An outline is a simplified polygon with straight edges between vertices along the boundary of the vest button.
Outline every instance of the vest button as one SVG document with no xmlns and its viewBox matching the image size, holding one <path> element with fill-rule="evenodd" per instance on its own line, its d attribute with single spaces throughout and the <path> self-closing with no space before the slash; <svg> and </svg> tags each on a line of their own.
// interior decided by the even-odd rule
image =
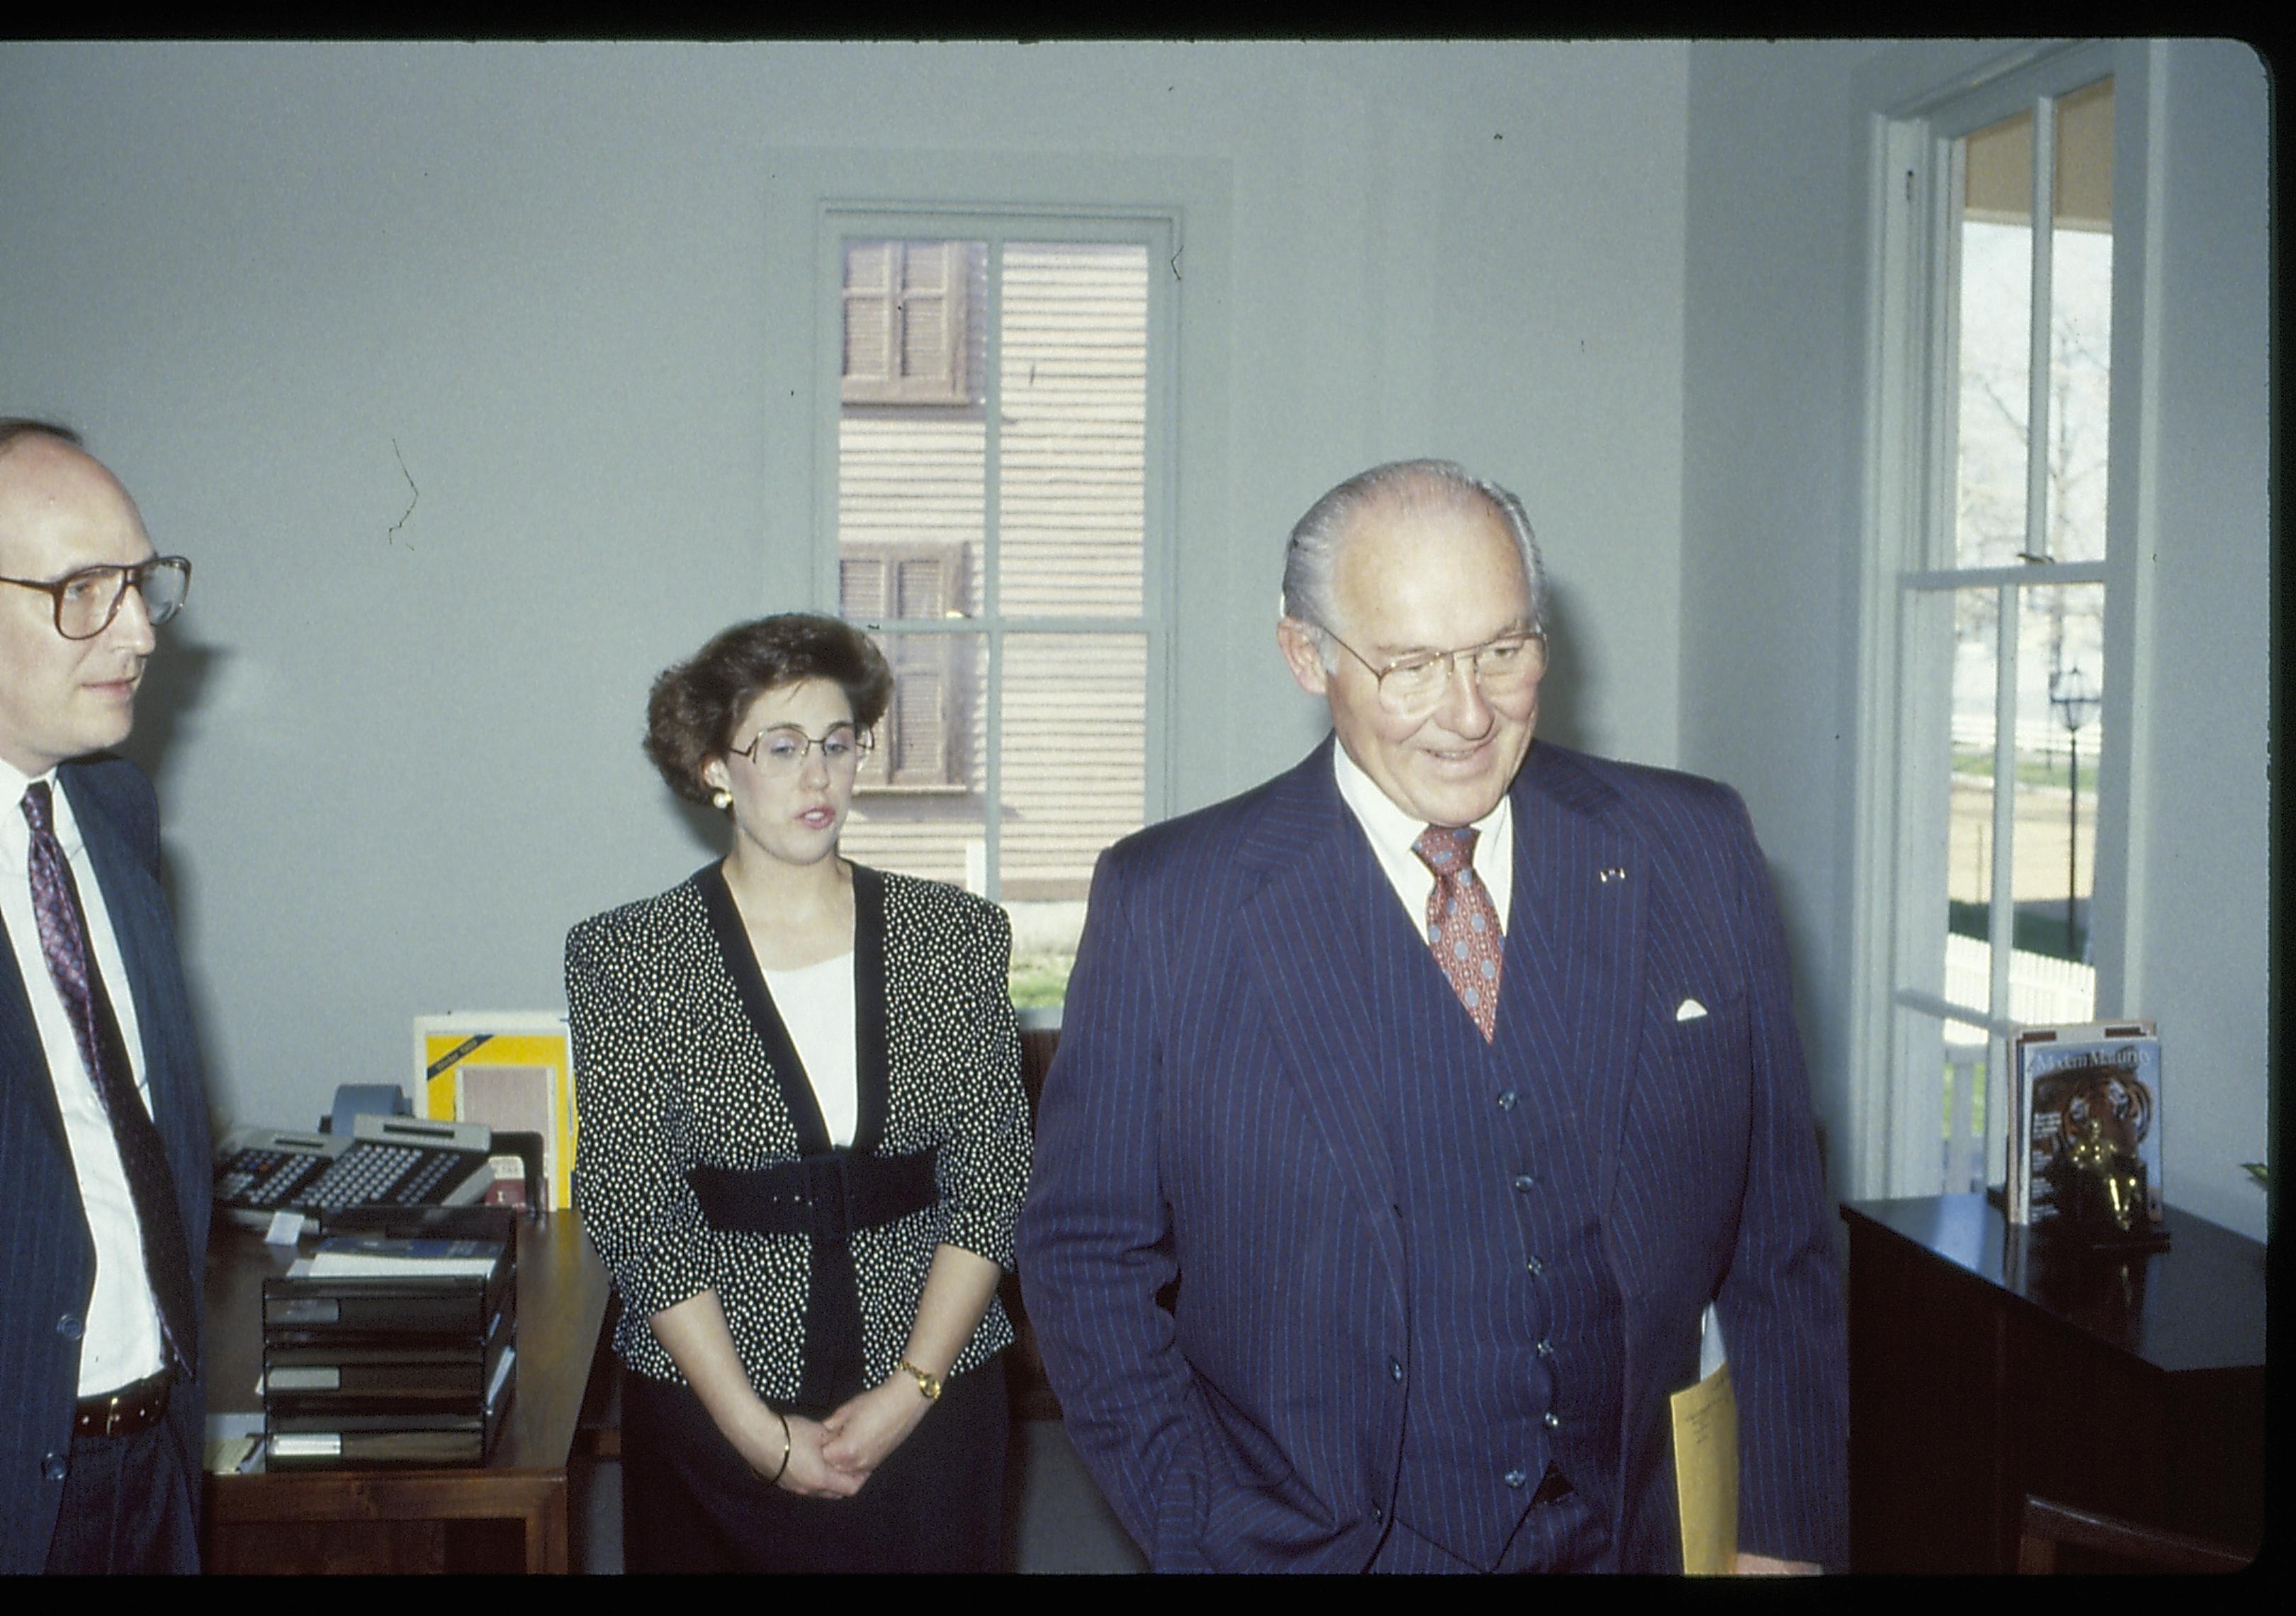
<svg viewBox="0 0 2296 1616">
<path fill-rule="evenodd" d="M 1518 1103 L 1518 1096 L 1515 1091 L 1510 1089 L 1500 1093 L 1496 1098 L 1496 1103 L 1501 1111 L 1513 1111 Z"/>
<path fill-rule="evenodd" d="M 84 1323 L 78 1317 L 70 1312 L 60 1317 L 55 1326 L 58 1334 L 68 1340 L 80 1340 L 84 1333 Z"/>
<path fill-rule="evenodd" d="M 1513 1489 L 1519 1489 L 1527 1484 L 1528 1477 L 1527 1472 L 1520 1467 L 1506 1472 L 1503 1479 L 1507 1487 Z"/>
<path fill-rule="evenodd" d="M 1535 1351 L 1540 1358 L 1552 1358 L 1554 1355 L 1554 1349 L 1550 1339 L 1542 1338 L 1536 1343 Z"/>
<path fill-rule="evenodd" d="M 65 1479 L 68 1468 L 66 1459 L 53 1451 L 43 1456 L 41 1463 L 43 1476 L 46 1481 L 59 1482 Z"/>
<path fill-rule="evenodd" d="M 1391 1379 L 1399 1383 L 1404 1378 L 1405 1373 L 1404 1368 L 1398 1358 L 1390 1357 L 1390 1366 Z"/>
<path fill-rule="evenodd" d="M 1530 1275 L 1536 1277 L 1543 1275 L 1546 1266 L 1540 1259 L 1534 1256 L 1527 1259 L 1527 1268 Z"/>
<path fill-rule="evenodd" d="M 1548 1431 L 1559 1430 L 1561 1423 L 1558 1415 L 1550 1410 L 1542 1416 L 1542 1423 Z"/>
<path fill-rule="evenodd" d="M 1516 1176 L 1513 1181 L 1513 1188 L 1520 1193 L 1527 1193 L 1535 1187 L 1538 1181 L 1534 1175 L 1527 1173 Z"/>
<path fill-rule="evenodd" d="M 1382 1523 L 1384 1520 L 1384 1513 L 1382 1505 L 1374 1505 L 1371 1510 L 1371 1518 L 1374 1523 Z"/>
</svg>

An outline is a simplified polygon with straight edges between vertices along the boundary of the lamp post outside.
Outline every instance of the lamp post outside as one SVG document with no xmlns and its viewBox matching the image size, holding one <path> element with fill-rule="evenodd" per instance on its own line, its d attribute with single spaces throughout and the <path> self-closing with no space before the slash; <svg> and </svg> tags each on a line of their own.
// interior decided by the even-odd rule
<svg viewBox="0 0 2296 1616">
<path fill-rule="evenodd" d="M 2070 759 L 2069 795 L 2068 892 L 2066 912 L 2067 958 L 2077 962 L 2082 957 L 2078 938 L 2076 906 L 2078 892 L 2077 857 L 2079 732 L 2095 715 L 2102 704 L 2102 694 L 2078 662 L 2051 681 L 2049 700 L 2068 733 Z"/>
</svg>

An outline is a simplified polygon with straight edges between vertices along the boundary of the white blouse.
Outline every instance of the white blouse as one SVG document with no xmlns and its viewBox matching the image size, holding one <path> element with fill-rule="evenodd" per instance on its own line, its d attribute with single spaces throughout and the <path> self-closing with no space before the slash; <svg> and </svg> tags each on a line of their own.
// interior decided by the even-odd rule
<svg viewBox="0 0 2296 1616">
<path fill-rule="evenodd" d="M 841 1148 L 851 1145 L 857 1128 L 858 1105 L 854 956 L 850 952 L 795 970 L 763 970 L 761 974 L 811 1085 L 832 1145 Z"/>
</svg>

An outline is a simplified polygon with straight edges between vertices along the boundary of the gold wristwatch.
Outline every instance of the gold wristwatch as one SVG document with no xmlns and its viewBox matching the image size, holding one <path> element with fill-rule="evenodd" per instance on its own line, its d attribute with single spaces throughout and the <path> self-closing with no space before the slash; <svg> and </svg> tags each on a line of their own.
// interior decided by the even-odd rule
<svg viewBox="0 0 2296 1616">
<path fill-rule="evenodd" d="M 931 1374 L 904 1359 L 898 1366 L 914 1378 L 920 1393 L 928 1402 L 937 1401 L 941 1396 L 944 1385 L 943 1377 Z"/>
</svg>

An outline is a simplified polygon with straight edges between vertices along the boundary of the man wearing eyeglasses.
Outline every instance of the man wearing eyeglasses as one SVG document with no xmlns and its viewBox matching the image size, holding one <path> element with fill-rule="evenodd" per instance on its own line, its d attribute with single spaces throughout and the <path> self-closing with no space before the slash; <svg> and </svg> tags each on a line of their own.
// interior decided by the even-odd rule
<svg viewBox="0 0 2296 1616">
<path fill-rule="evenodd" d="M 1515 496 L 1445 462 L 1379 466 L 1332 489 L 1293 529 L 1277 641 L 1299 685 L 1328 702 L 1334 735 L 1296 768 L 1240 798 L 1142 832 L 1103 857 L 1039 1115 L 1034 1186 L 1020 1227 L 1024 1292 L 1070 1436 L 1128 1530 L 1160 1569 L 1425 1571 L 1682 1569 L 1668 1397 L 1696 1381 L 1709 1305 L 1727 1354 L 1739 1412 L 1738 1570 L 1808 1570 L 1846 1560 L 1845 1337 L 1781 926 L 1744 807 L 1726 787 L 1533 742 L 1546 659 L 1546 580 L 1528 521 Z"/>
<path fill-rule="evenodd" d="M 155 631 L 184 601 L 190 563 L 155 554 L 132 498 L 68 430 L 41 422 L 0 417 L 0 1572 L 196 1571 L 201 1449 L 200 1284 L 209 1202 L 208 1115 L 189 1005 L 158 871 L 158 819 L 151 784 L 131 763 L 102 754 L 126 740 Z"/>
</svg>

